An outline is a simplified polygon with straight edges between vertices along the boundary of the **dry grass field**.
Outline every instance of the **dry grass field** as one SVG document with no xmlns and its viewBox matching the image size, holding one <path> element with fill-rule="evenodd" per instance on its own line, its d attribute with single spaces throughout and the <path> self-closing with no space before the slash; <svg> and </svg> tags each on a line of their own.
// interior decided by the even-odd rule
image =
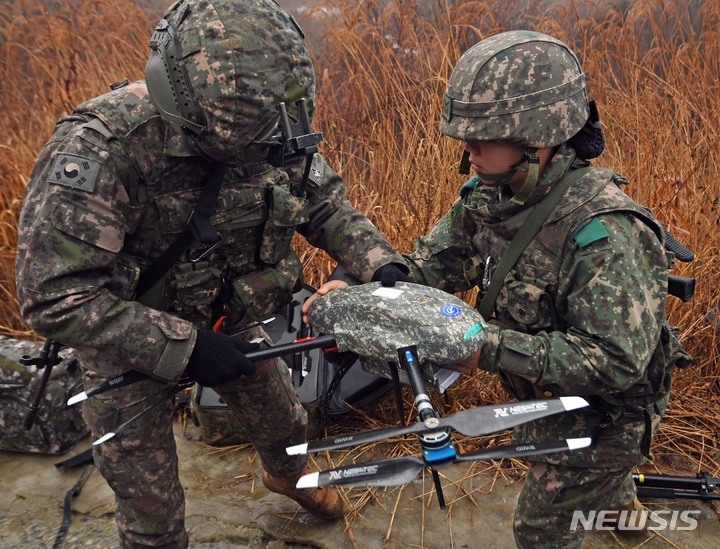
<svg viewBox="0 0 720 549">
<path fill-rule="evenodd" d="M 556 1 L 534 2 L 531 9 L 521 1 L 393 0 L 382 1 L 318 0 L 309 4 L 287 1 L 309 33 L 318 76 L 318 107 L 315 125 L 327 137 L 320 149 L 348 183 L 349 198 L 404 252 L 448 209 L 464 179 L 457 172 L 460 150 L 458 143 L 438 135 L 438 124 L 445 84 L 457 57 L 471 44 L 497 31 L 526 28 L 547 32 L 569 43 L 579 55 L 589 79 L 590 93 L 599 105 L 607 146 L 597 164 L 614 168 L 630 180 L 629 195 L 648 206 L 679 240 L 696 252 L 695 262 L 675 266 L 674 273 L 697 278 L 696 296 L 687 304 L 669 297 L 670 321 L 680 327 L 683 341 L 696 359 L 694 366 L 675 374 L 674 398 L 654 448 L 656 460 L 647 467 L 665 471 L 707 469 L 718 477 L 720 461 L 717 444 L 720 432 L 719 336 L 720 220 L 718 203 L 720 190 L 720 0 Z M 68 4 L 48 2 L 46 10 L 31 0 L 5 0 L 0 6 L 0 150 L 5 168 L 0 174 L 0 333 L 17 337 L 33 336 L 18 316 L 14 284 L 14 258 L 18 212 L 35 156 L 51 133 L 54 121 L 78 103 L 107 90 L 107 84 L 120 78 L 141 79 L 148 51 L 147 40 L 160 13 L 156 1 L 144 7 L 130 0 L 76 0 Z M 452 387 L 445 411 L 506 399 L 496 382 L 479 372 Z M 298 242 L 310 284 L 319 284 L 334 266 L 327 256 Z M 493 441 L 487 438 L 467 443 L 482 446 Z"/>
</svg>

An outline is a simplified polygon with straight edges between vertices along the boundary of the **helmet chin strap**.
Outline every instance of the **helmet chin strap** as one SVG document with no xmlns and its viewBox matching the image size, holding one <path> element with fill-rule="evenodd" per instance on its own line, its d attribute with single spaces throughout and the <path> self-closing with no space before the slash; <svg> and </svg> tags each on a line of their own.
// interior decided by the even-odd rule
<svg viewBox="0 0 720 549">
<path fill-rule="evenodd" d="M 507 171 L 501 173 L 491 174 L 476 174 L 481 181 L 494 183 L 499 186 L 507 185 L 516 173 L 521 172 L 527 173 L 524 183 L 519 192 L 515 194 L 511 200 L 516 204 L 523 205 L 531 195 L 534 190 L 539 178 L 539 158 L 536 153 L 538 149 L 531 147 L 527 147 L 522 156 L 518 161 L 509 166 Z M 465 150 L 461 164 L 461 168 L 465 162 L 469 166 L 469 154 Z M 527 168 L 523 165 L 527 163 Z"/>
<path fill-rule="evenodd" d="M 533 192 L 539 179 L 539 158 L 536 153 L 537 148 L 527 147 L 521 160 L 510 168 L 515 167 L 515 171 L 522 171 L 527 173 L 524 183 L 519 192 L 516 193 L 511 200 L 518 205 L 523 205 L 528 199 Z M 527 167 L 521 167 L 517 164 L 523 164 L 527 162 Z"/>
</svg>

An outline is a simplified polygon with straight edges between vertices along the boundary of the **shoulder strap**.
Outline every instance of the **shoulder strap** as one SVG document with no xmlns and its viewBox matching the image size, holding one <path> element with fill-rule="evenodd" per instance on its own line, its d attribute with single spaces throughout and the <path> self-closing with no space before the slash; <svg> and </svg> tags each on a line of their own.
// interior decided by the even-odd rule
<svg viewBox="0 0 720 549">
<path fill-rule="evenodd" d="M 564 195 L 568 188 L 591 168 L 587 167 L 575 170 L 570 173 L 557 184 L 533 210 L 525 222 L 519 229 L 492 275 L 490 282 L 477 309 L 483 318 L 488 319 L 493 309 L 498 294 L 501 288 L 506 275 L 515 264 L 523 252 L 534 238 L 560 199 Z"/>
<path fill-rule="evenodd" d="M 214 164 L 194 208 L 189 217 L 185 228 L 172 244 L 166 248 L 140 276 L 136 290 L 136 299 L 142 296 L 154 286 L 193 242 L 198 242 L 209 247 L 203 255 L 216 246 L 223 239 L 208 220 L 214 211 L 219 191 L 223 181 L 226 169 L 224 165 Z"/>
</svg>

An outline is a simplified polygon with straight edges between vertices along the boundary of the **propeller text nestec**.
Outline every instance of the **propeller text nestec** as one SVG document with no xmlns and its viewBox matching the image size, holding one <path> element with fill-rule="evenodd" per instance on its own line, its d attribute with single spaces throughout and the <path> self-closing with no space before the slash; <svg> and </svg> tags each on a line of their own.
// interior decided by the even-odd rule
<svg viewBox="0 0 720 549">
<path fill-rule="evenodd" d="M 346 469 L 339 471 L 329 471 L 330 478 L 333 480 L 338 480 L 344 478 L 357 478 L 377 474 L 378 470 L 378 466 L 368 465 L 370 466 L 365 466 Z"/>
<path fill-rule="evenodd" d="M 494 409 L 495 417 L 508 417 L 511 415 L 518 415 L 540 411 L 549 409 L 547 402 L 537 402 L 535 403 L 518 405 L 514 406 L 504 407 Z"/>
</svg>

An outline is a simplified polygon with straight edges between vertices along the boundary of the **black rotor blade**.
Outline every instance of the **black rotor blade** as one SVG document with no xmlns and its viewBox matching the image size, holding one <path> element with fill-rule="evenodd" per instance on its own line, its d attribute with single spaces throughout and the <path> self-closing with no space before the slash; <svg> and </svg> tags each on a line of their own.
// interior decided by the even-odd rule
<svg viewBox="0 0 720 549">
<path fill-rule="evenodd" d="M 134 370 L 129 370 L 129 371 L 119 375 L 101 384 L 73 396 L 68 399 L 67 406 L 71 406 L 88 398 L 93 395 L 130 384 L 142 379 L 146 379 L 149 377 L 142 372 Z"/>
<path fill-rule="evenodd" d="M 419 422 L 403 427 L 397 427 L 383 428 L 339 437 L 332 439 L 327 439 L 301 444 L 286 448 L 286 452 L 290 455 L 296 455 L 314 453 L 322 451 L 341 449 L 372 442 L 376 442 L 399 436 L 406 434 L 431 431 L 424 424 Z"/>
<path fill-rule="evenodd" d="M 535 400 L 489 406 L 461 411 L 440 419 L 440 428 L 449 427 L 466 436 L 479 436 L 514 427 L 536 419 L 588 406 L 587 401 L 580 397 L 562 397 L 554 399 Z"/>
<path fill-rule="evenodd" d="M 500 459 L 506 458 L 538 455 L 562 451 L 570 451 L 590 446 L 592 439 L 588 437 L 519 445 L 511 445 L 501 446 L 468 454 L 457 455 L 454 461 L 470 461 Z"/>
<path fill-rule="evenodd" d="M 105 434 L 93 442 L 93 446 L 101 444 L 115 437 L 125 429 L 141 418 L 154 410 L 169 400 L 175 397 L 176 393 L 175 391 L 164 396 L 156 401 L 150 406 L 137 414 L 124 423 L 118 426 L 112 431 Z"/>
<path fill-rule="evenodd" d="M 637 487 L 637 497 L 643 499 L 647 498 L 654 499 L 695 499 L 705 501 L 720 500 L 720 494 L 710 493 L 694 492 L 682 490 L 675 490 L 667 488 L 643 487 Z"/>
<path fill-rule="evenodd" d="M 108 440 L 113 438 L 119 434 L 128 427 L 163 404 L 176 396 L 181 390 L 191 387 L 194 382 L 190 381 L 185 381 L 178 384 L 176 388 L 171 392 L 157 400 L 149 406 L 119 426 L 115 427 L 113 431 L 107 433 L 96 440 L 92 444 L 93 446 L 101 444 Z"/>
<path fill-rule="evenodd" d="M 411 456 L 360 463 L 305 475 L 298 480 L 297 488 L 309 488 L 327 486 L 394 486 L 408 483 L 415 479 L 423 469 L 430 466 L 423 459 Z M 573 450 L 589 446 L 593 440 L 589 437 L 514 446 L 503 446 L 464 455 L 456 455 L 452 462 L 473 461 L 535 455 L 561 451 Z"/>
<path fill-rule="evenodd" d="M 428 466 L 421 458 L 408 456 L 345 466 L 324 471 L 311 473 L 303 476 L 297 482 L 297 488 L 307 488 L 327 486 L 394 486 L 408 483 L 415 479 L 424 468 Z"/>
<path fill-rule="evenodd" d="M 410 433 L 427 433 L 451 428 L 467 436 L 478 436 L 506 429 L 554 414 L 588 406 L 588 402 L 579 397 L 563 397 L 555 399 L 526 401 L 515 403 L 482 407 L 461 411 L 446 417 L 441 418 L 431 427 L 419 422 L 405 427 L 384 428 L 335 438 L 306 443 L 286 448 L 288 455 L 305 454 L 351 447 L 361 444 L 375 442 Z"/>
</svg>

